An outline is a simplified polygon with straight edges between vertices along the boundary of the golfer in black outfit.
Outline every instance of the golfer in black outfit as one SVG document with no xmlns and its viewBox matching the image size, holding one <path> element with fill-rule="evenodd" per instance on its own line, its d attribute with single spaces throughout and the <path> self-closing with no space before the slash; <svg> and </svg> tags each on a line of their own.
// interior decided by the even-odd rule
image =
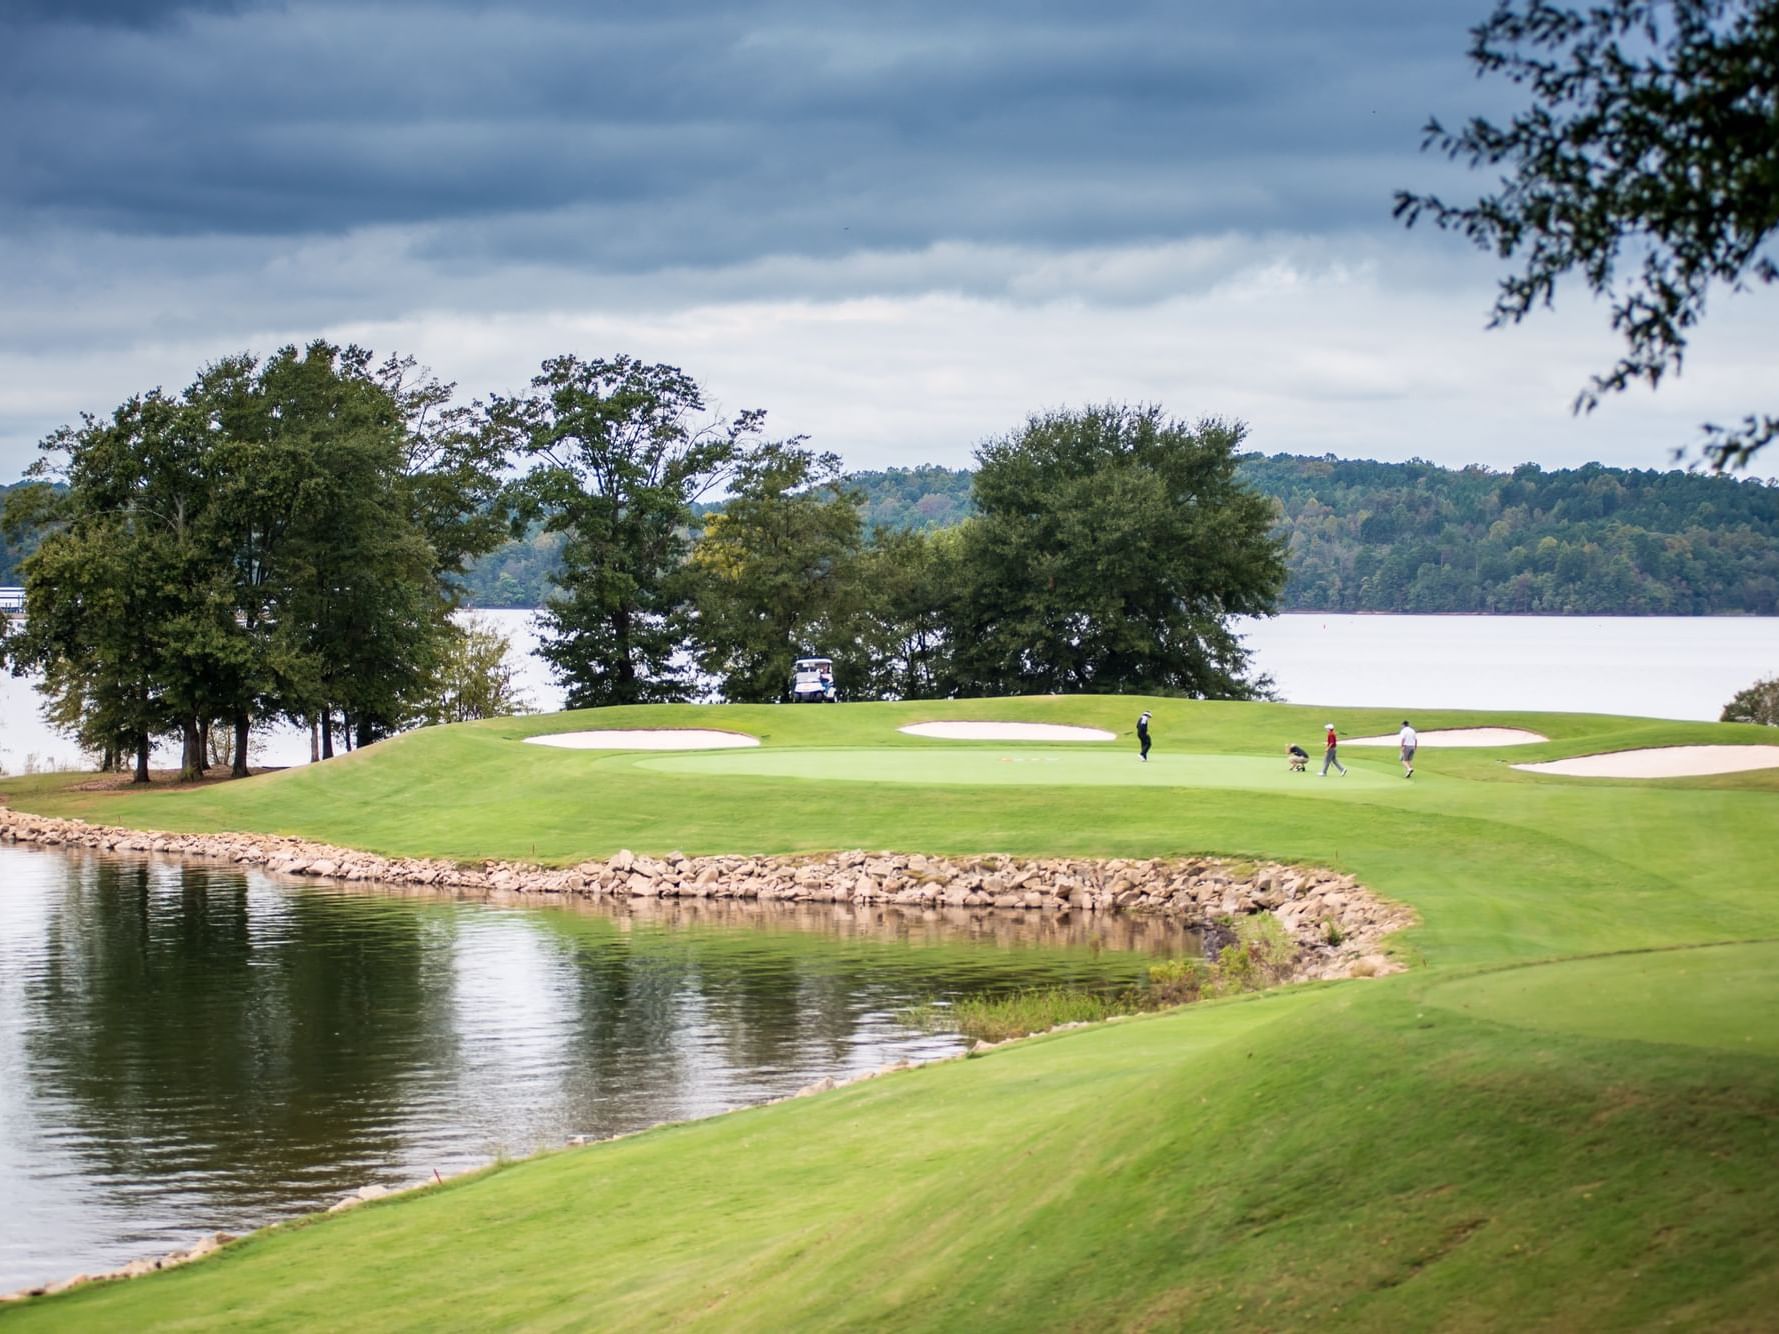
<svg viewBox="0 0 1779 1334">
<path fill-rule="evenodd" d="M 1151 739 L 1149 731 L 1149 722 L 1151 714 L 1145 710 L 1139 717 L 1137 721 L 1136 731 L 1140 744 L 1140 759 L 1146 763 L 1151 746 Z"/>
</svg>

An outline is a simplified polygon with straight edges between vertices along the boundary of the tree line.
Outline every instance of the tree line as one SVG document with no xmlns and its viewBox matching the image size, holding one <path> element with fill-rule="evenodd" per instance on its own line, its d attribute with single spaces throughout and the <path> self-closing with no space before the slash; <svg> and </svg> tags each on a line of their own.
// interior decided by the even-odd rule
<svg viewBox="0 0 1779 1334">
<path fill-rule="evenodd" d="M 1420 461 L 1393 463 L 1281 455 L 1244 457 L 1235 474 L 1240 482 L 1277 503 L 1272 523 L 1286 546 L 1287 578 L 1280 605 L 1284 611 L 1644 615 L 1779 614 L 1779 487 L 1753 479 L 1673 470 L 1634 470 L 1593 465 L 1548 471 L 1530 463 L 1504 472 L 1476 466 L 1456 470 Z M 974 514 L 970 470 L 930 467 L 849 473 L 843 485 L 858 496 L 863 527 L 932 530 L 961 523 Z M 475 606 L 537 606 L 560 563 L 556 538 L 539 532 L 499 548 L 471 567 L 465 590 Z"/>
<path fill-rule="evenodd" d="M 1418 460 L 1396 463 L 1279 454 L 1246 456 L 1236 469 L 1239 482 L 1275 502 L 1274 529 L 1286 545 L 1287 578 L 1280 605 L 1284 611 L 1640 615 L 1779 614 L 1779 487 L 1758 479 L 1678 470 L 1635 470 L 1599 465 L 1549 470 L 1528 463 L 1504 472 L 1477 466 L 1453 469 Z M 929 468 L 853 474 L 847 482 L 862 495 L 868 523 L 912 512 L 969 515 L 970 472 Z"/>
<path fill-rule="evenodd" d="M 978 448 L 969 523 L 932 531 L 865 526 L 860 496 L 845 483 L 839 459 L 799 439 L 767 439 L 763 412 L 711 417 L 696 383 L 673 367 L 561 357 L 545 363 L 527 396 L 489 400 L 489 422 L 525 473 L 513 487 L 513 524 L 559 538 L 562 564 L 540 612 L 540 653 L 554 667 L 571 707 L 688 700 L 712 690 L 728 701 L 785 700 L 795 659 L 816 654 L 833 658 L 842 698 L 868 699 L 1106 690 L 1240 698 L 1262 691 L 1227 617 L 1271 612 L 1284 576 L 1279 545 L 1268 529 L 1266 503 L 1234 478 L 1244 427 L 1211 419 L 1188 425 L 1151 406 L 1110 405 L 1034 416 L 1021 429 Z"/>
<path fill-rule="evenodd" d="M 1280 530 L 1290 548 L 1284 605 L 1287 610 L 1645 615 L 1779 614 L 1779 488 L 1753 479 L 1685 472 L 1609 468 L 1598 464 L 1548 471 L 1529 463 L 1503 473 L 1479 467 L 1450 470 L 1423 461 L 1384 463 L 1280 456 L 1244 462 L 1242 478 L 1278 503 Z"/>
<path fill-rule="evenodd" d="M 717 415 L 684 371 L 630 359 L 550 358 L 525 392 L 464 403 L 412 361 L 319 341 L 207 365 L 183 392 L 150 391 L 50 435 L 27 483 L 7 494 L 3 519 L 29 609 L 0 645 L 14 674 L 38 674 L 50 716 L 111 764 L 131 760 L 142 782 L 157 738 L 180 738 L 183 777 L 202 776 L 225 733 L 232 773 L 246 773 L 250 728 L 268 718 L 309 725 L 320 757 L 333 754 L 336 725 L 348 748 L 419 723 L 487 715 L 513 703 L 488 639 L 453 623 L 471 563 L 517 540 L 555 555 L 539 619 L 542 648 L 573 708 L 695 699 L 784 700 L 796 657 L 833 658 L 843 697 L 856 699 L 1103 690 L 1240 698 L 1265 692 L 1227 618 L 1274 611 L 1285 570 L 1266 501 L 1236 481 L 1243 426 L 1211 419 L 1187 425 L 1152 406 L 1109 405 L 1044 414 L 978 449 L 966 523 L 937 528 L 870 526 L 834 455 L 766 434 L 764 411 Z"/>
</svg>

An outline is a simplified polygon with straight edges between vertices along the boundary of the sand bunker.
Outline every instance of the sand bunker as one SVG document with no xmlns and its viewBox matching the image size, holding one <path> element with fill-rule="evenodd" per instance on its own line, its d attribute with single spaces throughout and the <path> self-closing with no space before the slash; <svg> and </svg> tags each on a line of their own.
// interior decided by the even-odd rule
<svg viewBox="0 0 1779 1334">
<path fill-rule="evenodd" d="M 1543 735 L 1526 729 L 1503 727 L 1474 727 L 1467 728 L 1421 731 L 1417 733 L 1419 745 L 1443 748 L 1489 747 L 1543 743 L 1549 739 Z M 1398 734 L 1341 739 L 1341 745 L 1376 746 L 1394 746 L 1398 744 Z"/>
<path fill-rule="evenodd" d="M 1529 763 L 1512 766 L 1526 771 L 1585 777 L 1629 778 L 1659 778 L 1713 775 L 1779 767 L 1779 745 L 1692 745 L 1618 751 L 1538 763 Z"/>
<path fill-rule="evenodd" d="M 732 732 L 702 729 L 619 729 L 558 733 L 525 738 L 526 743 L 573 749 L 678 750 L 742 748 L 760 746 L 757 737 Z"/>
<path fill-rule="evenodd" d="M 901 727 L 898 731 L 915 736 L 961 740 L 1004 741 L 1037 741 L 1097 742 L 1117 740 L 1114 733 L 1094 728 L 1066 725 L 1018 722 L 981 722 L 958 721 L 920 723 Z"/>
</svg>

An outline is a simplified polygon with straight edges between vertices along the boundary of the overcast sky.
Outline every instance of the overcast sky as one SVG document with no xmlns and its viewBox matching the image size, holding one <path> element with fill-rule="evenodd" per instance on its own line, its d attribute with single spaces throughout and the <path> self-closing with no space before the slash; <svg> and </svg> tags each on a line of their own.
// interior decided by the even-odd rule
<svg viewBox="0 0 1779 1334">
<path fill-rule="evenodd" d="M 1719 301 L 1678 383 L 1622 396 L 1586 419 L 1568 412 L 1575 391 L 1616 354 L 1601 311 L 1576 289 L 1518 329 L 1484 332 L 1499 266 L 1453 237 L 1403 229 L 1389 216 L 1396 187 L 1476 193 L 1488 185 L 1418 151 L 1425 120 L 1510 109 L 1509 90 L 1474 80 L 1462 52 L 1492 0 L 1245 0 L 1241 4 L 907 0 L 849 7 L 755 0 L 312 3 L 308 0 L 0 0 L 0 481 L 17 475 L 51 428 L 155 385 L 180 388 L 210 359 L 321 335 L 415 355 L 468 397 L 519 389 L 549 354 L 629 355 L 683 366 L 725 410 L 764 406 L 777 433 L 802 433 L 857 467 L 968 462 L 973 447 L 1041 409 L 1115 399 L 1158 402 L 1175 415 L 1243 418 L 1259 450 L 1463 463 L 1663 467 L 1700 422 L 1768 408 L 1779 339 L 1771 290 Z"/>
</svg>

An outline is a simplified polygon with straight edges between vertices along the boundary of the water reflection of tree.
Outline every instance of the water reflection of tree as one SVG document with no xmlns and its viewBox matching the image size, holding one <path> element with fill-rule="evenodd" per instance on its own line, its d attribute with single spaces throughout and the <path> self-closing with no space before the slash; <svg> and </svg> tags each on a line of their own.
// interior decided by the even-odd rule
<svg viewBox="0 0 1779 1334">
<path fill-rule="evenodd" d="M 1117 987 L 1134 980 L 1144 955 L 1192 949 L 1197 937 L 1165 920 L 1061 918 L 1054 914 L 807 904 L 768 907 L 730 902 L 640 902 L 627 907 L 603 904 L 539 914 L 537 920 L 559 938 L 573 961 L 578 1057 L 567 1076 L 569 1104 L 584 1110 L 583 1131 L 610 1133 L 784 1090 L 814 1071 L 845 1066 L 868 1015 L 914 1000 L 1048 984 Z"/>
<path fill-rule="evenodd" d="M 36 1103 L 60 1119 L 51 1131 L 115 1200 L 171 1226 L 242 1224 L 386 1174 L 404 1159 L 458 1161 L 503 1147 L 520 1152 L 561 1132 L 615 1132 L 786 1092 L 816 1074 L 862 1061 L 857 1045 L 891 1032 L 881 1012 L 906 1000 L 1057 982 L 1090 985 L 1135 977 L 1145 950 L 1176 950 L 1189 939 L 1171 924 L 1063 919 L 1050 915 L 823 905 L 644 904 L 521 911 L 509 918 L 545 956 L 474 932 L 486 949 L 467 949 L 463 923 L 480 908 L 307 886 L 289 889 L 228 869 L 70 856 L 67 885 L 48 918 L 41 966 L 23 986 L 25 1071 Z"/>
<path fill-rule="evenodd" d="M 340 929 L 335 905 L 303 894 L 277 895 L 256 906 L 247 876 L 229 870 L 106 859 L 70 862 L 70 881 L 49 925 L 43 969 L 26 998 L 33 1020 L 26 1048 L 29 1077 L 71 1123 L 61 1136 L 104 1179 L 194 1193 L 239 1208 L 363 1181 L 363 1165 L 385 1163 L 395 1144 L 406 1085 L 426 1059 L 431 1022 L 423 984 L 427 950 L 418 914 L 411 910 L 356 913 L 350 929 Z"/>
</svg>

